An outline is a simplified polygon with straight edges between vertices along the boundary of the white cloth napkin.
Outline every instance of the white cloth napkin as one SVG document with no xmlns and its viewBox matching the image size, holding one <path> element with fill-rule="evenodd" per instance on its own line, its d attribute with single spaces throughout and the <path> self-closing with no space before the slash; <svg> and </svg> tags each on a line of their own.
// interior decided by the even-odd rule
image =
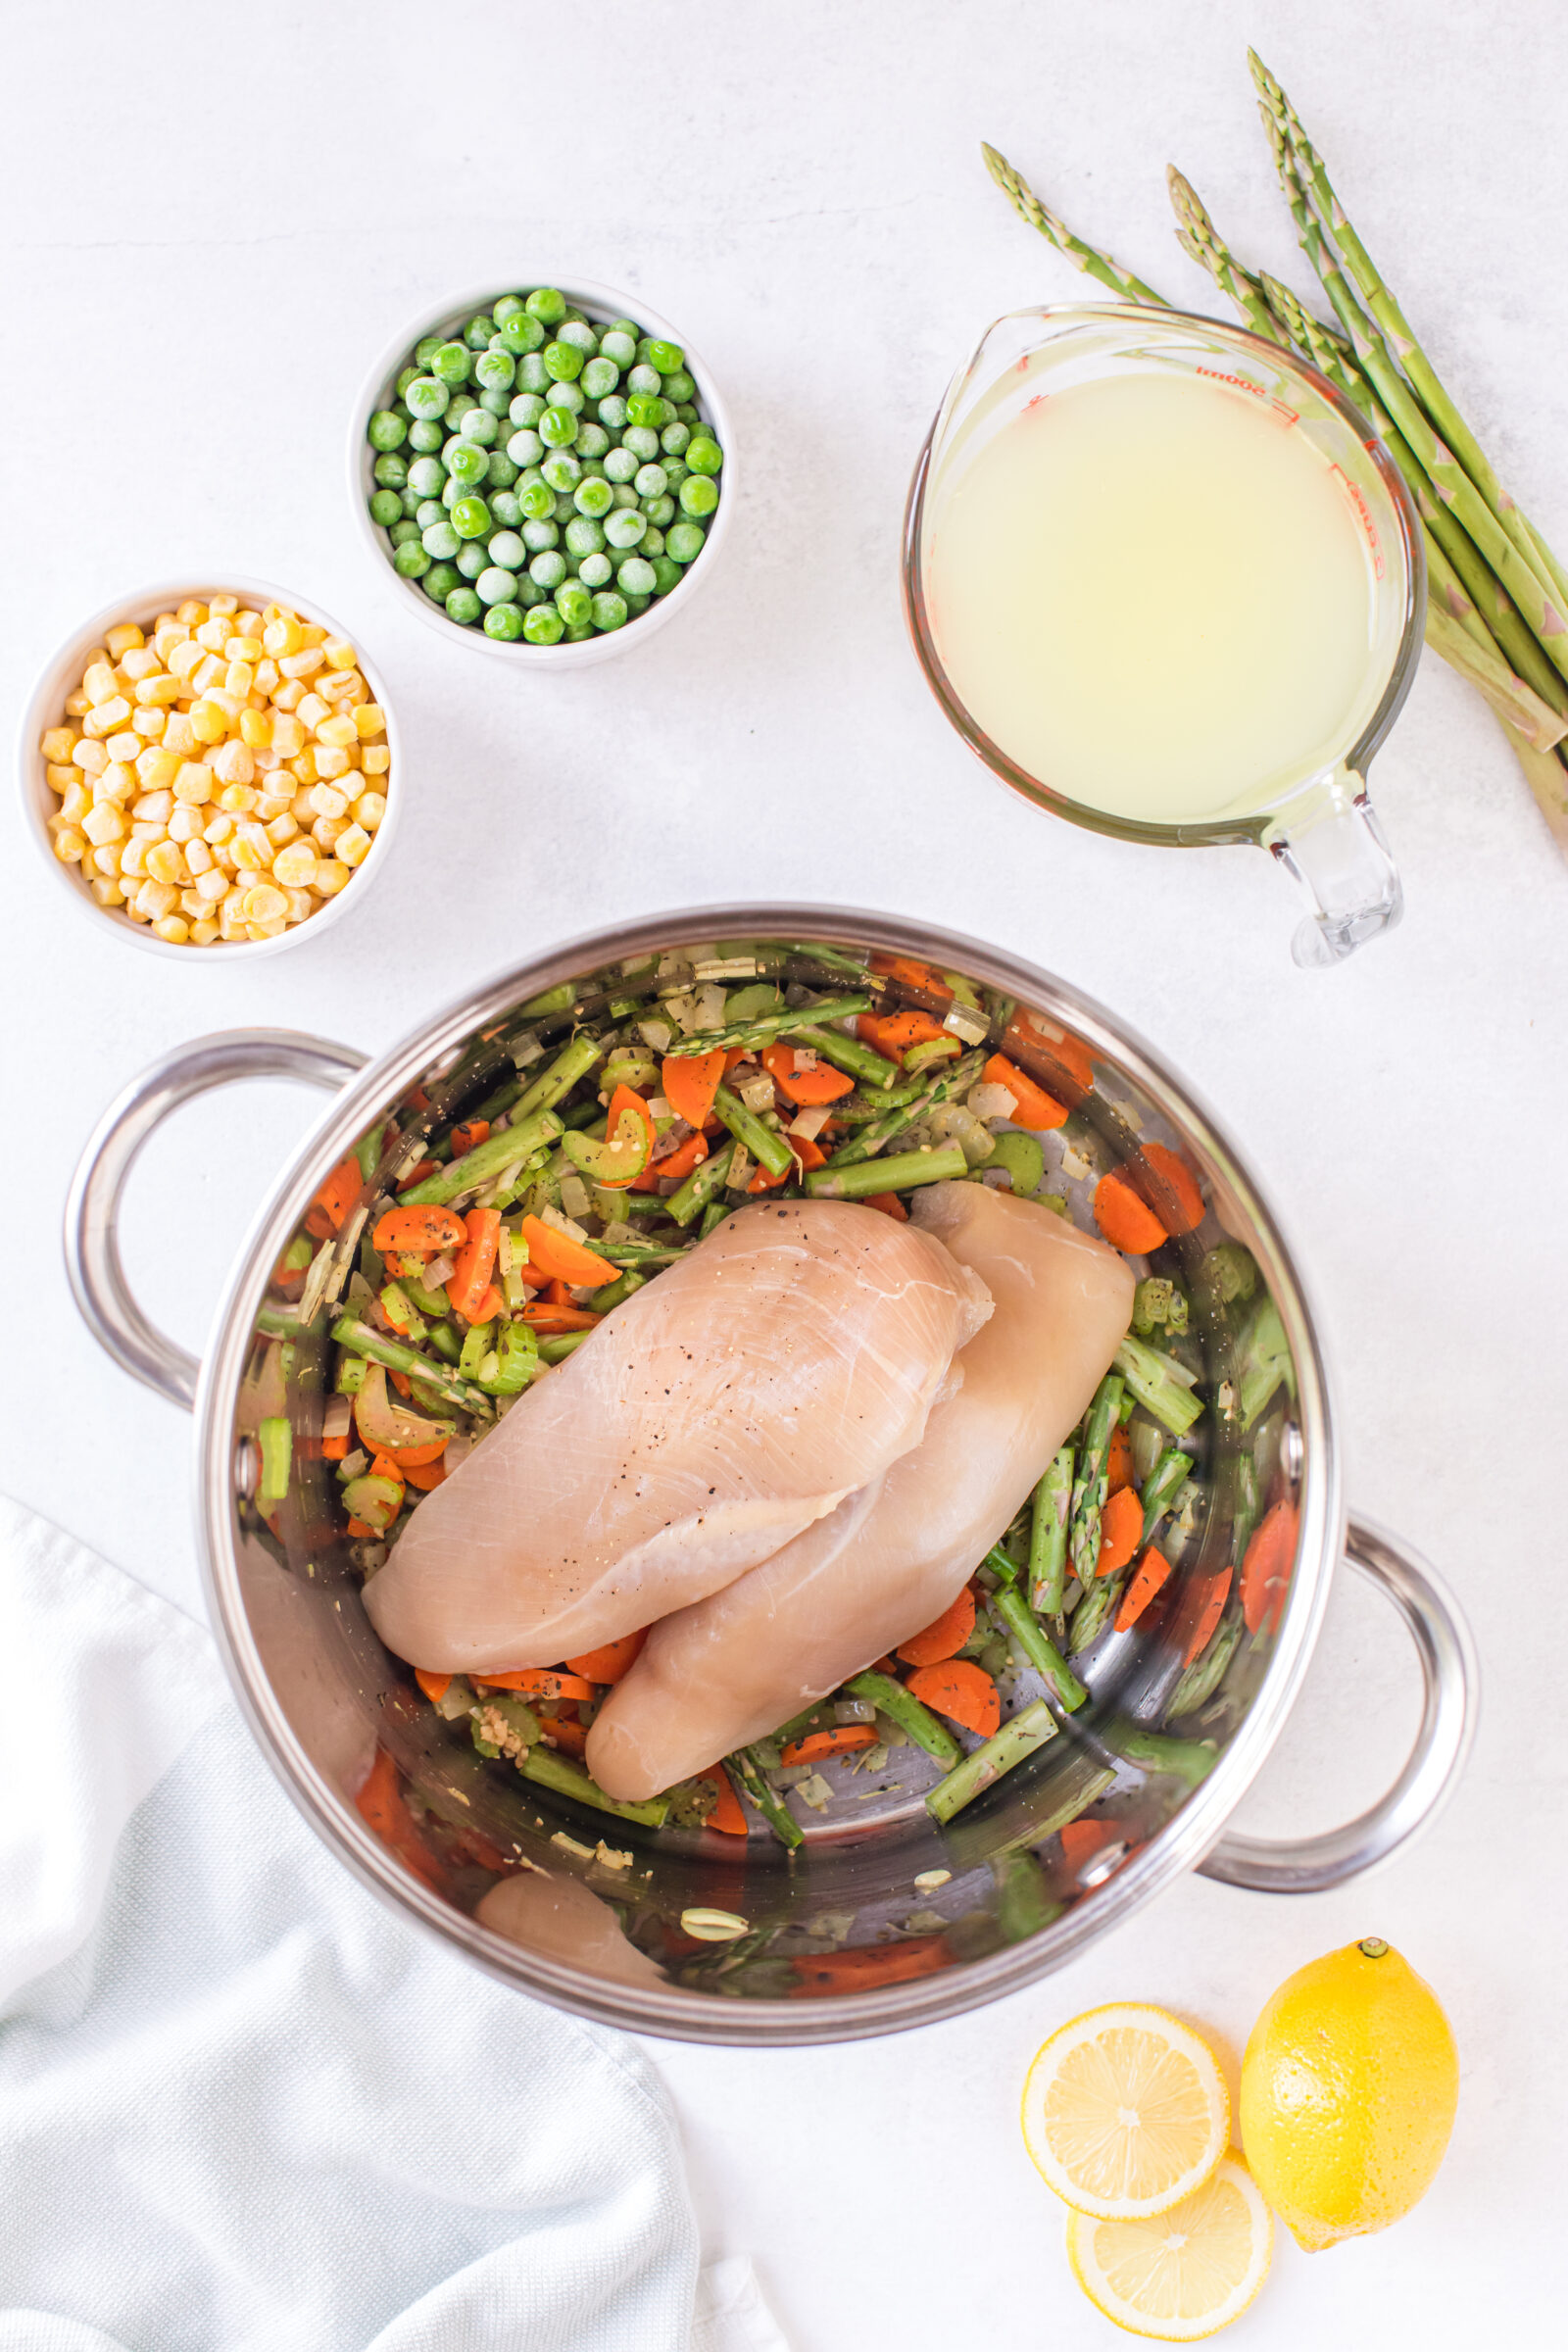
<svg viewBox="0 0 1568 2352">
<path fill-rule="evenodd" d="M 294 1813 L 243 1727 L 205 1631 L 45 1521 L 0 1497 L 0 2352 L 786 2352 L 744 2260 L 698 2274 L 698 2236 L 663 2086 L 635 2044 L 504 1988 L 396 1921 L 337 1864 Z"/>
</svg>

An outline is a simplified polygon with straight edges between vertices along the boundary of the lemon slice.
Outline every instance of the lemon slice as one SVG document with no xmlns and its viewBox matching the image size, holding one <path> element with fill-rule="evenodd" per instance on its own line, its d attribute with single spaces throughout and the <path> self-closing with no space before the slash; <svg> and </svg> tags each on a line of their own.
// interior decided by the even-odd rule
<svg viewBox="0 0 1568 2352">
<path fill-rule="evenodd" d="M 1069 2206 L 1104 2220 L 1154 2216 L 1200 2187 L 1222 2158 L 1229 2137 L 1229 2099 L 1219 2066 L 1207 2044 L 1180 2021 L 1153 2007 L 1127 2003 L 1093 2009 L 1062 2028 L 1040 2048 L 1026 2078 L 1020 2118 L 1028 2151 L 1045 2180 Z"/>
<path fill-rule="evenodd" d="M 1068 2258 L 1078 2285 L 1102 2314 L 1124 2329 L 1169 2343 L 1191 2342 L 1211 2334 L 1239 2317 L 1254 2299 L 1269 2270 L 1272 2246 L 1272 2218 L 1243 2160 L 1227 2154 L 1200 2187 L 1158 2215 L 1131 2220 L 1105 2220 L 1070 2211 L 1066 2238 Z"/>
</svg>

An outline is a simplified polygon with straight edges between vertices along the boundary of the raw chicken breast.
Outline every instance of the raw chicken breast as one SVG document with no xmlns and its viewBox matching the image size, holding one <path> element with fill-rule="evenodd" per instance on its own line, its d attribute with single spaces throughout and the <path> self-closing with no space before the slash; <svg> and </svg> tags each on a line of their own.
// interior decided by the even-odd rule
<svg viewBox="0 0 1568 2352">
<path fill-rule="evenodd" d="M 531 1390 L 418 1509 L 384 1567 L 365 1587 L 366 1607 L 382 1641 L 414 1665 L 449 1672 L 549 1665 L 620 1637 L 713 1592 L 764 1559 L 916 1445 L 953 1358 L 992 1310 L 983 1280 L 957 1263 L 934 1235 L 857 1204 L 806 1200 L 745 1207 L 663 1275 L 615 1308 L 584 1347 Z"/>
<path fill-rule="evenodd" d="M 855 1495 L 745 1577 L 656 1626 L 632 1670 L 612 1691 L 588 1735 L 587 1765 L 606 1791 L 624 1800 L 652 1795 L 774 1728 L 937 1618 L 1003 1532 L 1087 1406 L 1129 1324 L 1135 1278 L 1120 1255 L 1041 1206 L 974 1183 L 940 1183 L 919 1193 L 913 1219 L 987 1284 L 995 1301 L 994 1316 L 960 1353 L 961 1386 L 930 1413 L 923 1442 L 890 1468 L 868 1512 Z"/>
</svg>

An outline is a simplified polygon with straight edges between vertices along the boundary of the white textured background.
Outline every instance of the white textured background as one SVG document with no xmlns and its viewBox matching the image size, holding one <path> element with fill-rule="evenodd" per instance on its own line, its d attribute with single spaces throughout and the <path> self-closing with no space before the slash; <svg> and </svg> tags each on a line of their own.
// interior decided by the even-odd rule
<svg viewBox="0 0 1568 2352">
<path fill-rule="evenodd" d="M 13 22 L 0 216 L 7 235 L 3 698 L 12 719 L 52 645 L 122 585 L 240 568 L 292 584 L 346 619 L 390 676 L 405 729 L 407 811 L 392 866 L 367 904 L 320 939 L 241 972 L 148 957 L 59 906 L 8 811 L 0 941 L 9 1022 L 4 1484 L 189 1607 L 200 1606 L 185 1505 L 189 1438 L 180 1416 L 114 1372 L 76 1325 L 55 1243 L 62 1195 L 88 1126 L 132 1071 L 193 1033 L 258 1021 L 316 1028 L 375 1052 L 493 966 L 578 928 L 694 899 L 784 894 L 878 904 L 982 934 L 1058 969 L 1139 1025 L 1212 1101 L 1251 1156 L 1313 1276 L 1340 1379 L 1351 1495 L 1437 1560 L 1467 1601 L 1486 1658 L 1486 1716 L 1467 1787 L 1431 1838 L 1368 1888 L 1289 1904 L 1191 1882 L 1064 1976 L 968 2020 L 897 2040 L 794 2056 L 660 2049 L 687 2123 L 696 2185 L 715 2249 L 751 2249 L 799 2351 L 1108 2340 L 1066 2278 L 1056 2214 L 1023 2159 L 1012 2113 L 1025 2059 L 1054 2022 L 1099 1998 L 1144 1995 L 1183 2008 L 1239 2044 L 1273 1983 L 1318 1950 L 1375 1929 L 1433 1979 L 1457 2027 L 1466 2080 L 1453 2150 L 1430 2199 L 1398 2231 L 1308 2262 L 1288 2243 L 1238 2345 L 1539 2343 L 1563 2306 L 1562 1707 L 1564 1055 L 1556 1021 L 1568 957 L 1568 877 L 1485 710 L 1430 661 L 1373 780 L 1409 896 L 1403 930 L 1326 978 L 1291 966 L 1289 888 L 1255 854 L 1137 852 L 1055 826 L 995 786 L 945 728 L 904 644 L 894 559 L 907 470 L 948 374 L 1000 311 L 1090 290 L 1008 211 L 978 163 L 989 137 L 1072 220 L 1179 300 L 1209 301 L 1171 240 L 1161 172 L 1179 160 L 1240 250 L 1302 281 L 1253 109 L 1243 50 L 1254 38 L 1292 93 L 1368 241 L 1508 479 L 1568 552 L 1565 22 L 1552 0 L 1162 6 L 1154 0 L 798 0 L 795 6 L 204 6 L 32 11 Z M 720 581 L 649 645 L 566 681 L 528 682 L 419 626 L 350 530 L 342 449 L 361 373 L 400 322 L 458 287 L 580 273 L 642 295 L 688 333 L 727 388 L 748 476 Z M 150 1305 L 194 1347 L 239 1232 L 318 1105 L 287 1089 L 253 1089 L 191 1110 L 149 1151 L 127 1210 L 129 1264 Z M 1414 1720 L 1414 1672 L 1381 1610 L 1342 1585 L 1314 1682 L 1247 1817 L 1254 1829 L 1326 1825 L 1389 1776 Z"/>
</svg>

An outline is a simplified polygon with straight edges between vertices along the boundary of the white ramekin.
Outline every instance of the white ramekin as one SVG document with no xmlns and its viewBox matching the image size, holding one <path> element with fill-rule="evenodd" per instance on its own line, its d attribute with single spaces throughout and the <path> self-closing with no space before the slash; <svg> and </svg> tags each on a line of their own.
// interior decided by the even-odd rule
<svg viewBox="0 0 1568 2352">
<path fill-rule="evenodd" d="M 620 628 L 576 642 L 535 647 L 523 639 L 506 643 L 451 620 L 416 581 L 405 580 L 394 570 L 389 536 L 368 516 L 375 454 L 366 437 L 369 416 L 394 400 L 396 380 L 419 340 L 432 333 L 449 335 L 507 289 L 492 282 L 411 321 L 388 344 L 368 375 L 352 416 L 347 453 L 349 492 L 359 535 L 382 572 L 390 577 L 429 627 L 518 667 L 561 671 L 597 662 L 641 642 L 682 611 L 711 572 L 729 529 L 736 497 L 735 450 L 728 412 L 706 365 L 674 325 L 635 296 L 590 281 L 524 275 L 514 281 L 518 289 L 551 284 L 597 324 L 618 318 L 635 318 L 645 334 L 678 344 L 694 381 L 699 416 L 713 427 L 724 455 L 719 503 L 709 524 L 705 546 L 678 584 Z"/>
</svg>

